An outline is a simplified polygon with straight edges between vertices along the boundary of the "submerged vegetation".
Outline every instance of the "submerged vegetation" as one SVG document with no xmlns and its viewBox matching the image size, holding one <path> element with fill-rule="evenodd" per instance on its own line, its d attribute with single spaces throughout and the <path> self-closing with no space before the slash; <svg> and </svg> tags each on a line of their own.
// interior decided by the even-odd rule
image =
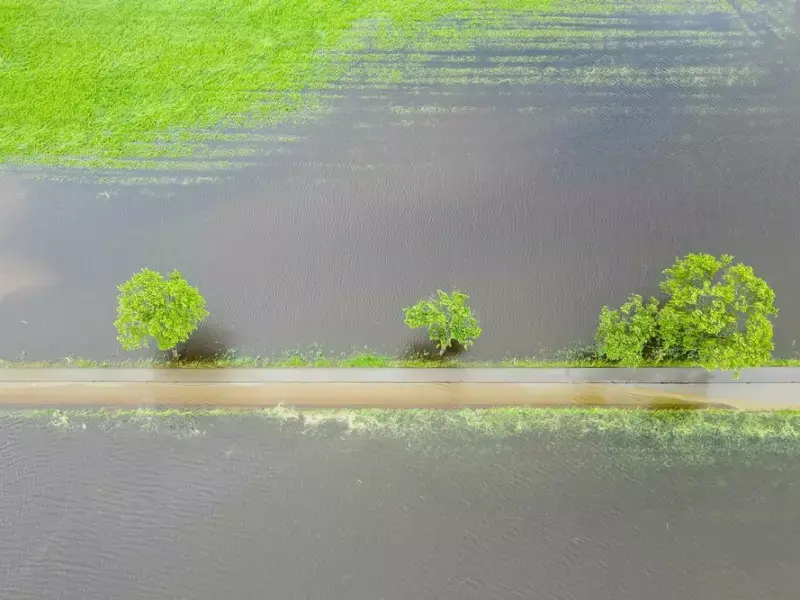
<svg viewBox="0 0 800 600">
<path fill-rule="evenodd" d="M 568 48 L 592 54 L 598 45 L 639 43 L 650 36 L 653 44 L 663 43 L 658 32 L 631 26 L 640 15 L 736 15 L 733 5 L 722 0 L 346 0 L 231 0 L 223 4 L 205 0 L 141 0 L 121 3 L 110 0 L 18 0 L 0 3 L 0 163 L 125 168 L 169 169 L 178 164 L 196 169 L 199 158 L 228 169 L 261 142 L 261 127 L 323 111 L 342 86 L 412 84 L 564 82 L 581 83 L 614 82 L 632 85 L 705 81 L 718 84 L 750 80 L 761 68 L 721 68 L 715 64 L 661 65 L 654 71 L 633 64 L 581 59 L 576 66 L 552 60 L 552 48 Z M 747 27 L 706 32 L 693 26 L 683 30 L 670 28 L 670 41 L 685 38 L 700 46 L 748 36 Z M 460 61 L 474 61 L 477 49 L 516 46 L 507 58 L 483 65 L 479 73 L 453 67 Z M 763 2 L 748 0 L 738 11 L 745 14 L 763 11 Z"/>
<path fill-rule="evenodd" d="M 800 411 L 760 412 L 743 412 L 719 410 L 640 410 L 607 408 L 544 408 L 514 407 L 483 409 L 437 410 L 361 409 L 357 410 L 297 410 L 281 406 L 259 410 L 202 409 L 66 410 L 41 410 L 0 413 L 0 420 L 29 421 L 61 430 L 80 431 L 97 428 L 104 432 L 128 426 L 151 434 L 164 434 L 181 438 L 201 436 L 224 423 L 262 422 L 304 436 L 360 437 L 369 439 L 406 442 L 413 447 L 429 450 L 458 451 L 460 440 L 471 446 L 482 439 L 493 444 L 504 440 L 540 438 L 547 448 L 584 443 L 599 449 L 612 460 L 644 460 L 664 465 L 676 462 L 705 463 L 728 456 L 746 460 L 759 454 L 770 453 L 793 455 L 800 453 Z"/>
<path fill-rule="evenodd" d="M 472 432 L 494 436 L 539 431 L 560 431 L 568 428 L 585 433 L 635 432 L 651 439 L 733 434 L 746 438 L 774 438 L 800 440 L 800 411 L 781 411 L 755 412 L 712 409 L 696 410 L 668 409 L 578 408 L 503 407 L 480 409 L 329 409 L 299 410 L 283 406 L 263 409 L 49 409 L 3 413 L 34 418 L 79 421 L 112 419 L 122 421 L 148 417 L 159 418 L 185 417 L 190 418 L 218 417 L 233 418 L 258 418 L 275 421 L 300 423 L 309 429 L 328 424 L 340 424 L 350 430 L 390 437 L 406 437 L 430 431 L 436 434 Z"/>
<path fill-rule="evenodd" d="M 192 156 L 231 127 L 258 127 L 319 103 L 309 92 L 323 90 L 344 73 L 345 63 L 334 59 L 331 51 L 359 50 L 364 42 L 345 35 L 358 23 L 372 18 L 388 25 L 394 35 L 408 35 L 417 25 L 447 16 L 468 15 L 476 9 L 540 11 L 548 6 L 549 0 L 232 0 L 222 3 L 206 0 L 145 0 L 121 3 L 109 0 L 19 0 L 0 4 L 0 162 L 98 166 L 110 163 L 119 167 L 118 159 Z"/>
</svg>

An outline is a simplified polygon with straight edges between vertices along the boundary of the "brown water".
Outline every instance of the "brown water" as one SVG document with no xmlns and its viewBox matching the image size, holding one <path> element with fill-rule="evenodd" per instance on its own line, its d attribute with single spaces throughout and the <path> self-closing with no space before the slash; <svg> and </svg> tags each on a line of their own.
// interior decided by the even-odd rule
<svg viewBox="0 0 800 600">
<path fill-rule="evenodd" d="M 121 423 L 90 421 L 84 430 L 79 418 L 53 427 L 27 419 L 3 420 L 0 430 L 0 596 L 5 599 L 250 598 L 371 600 L 382 598 L 619 600 L 625 598 L 708 600 L 795 598 L 800 579 L 796 565 L 800 496 L 796 454 L 768 451 L 752 442 L 733 455 L 710 447 L 699 453 L 654 452 L 646 439 L 627 446 L 579 436 L 536 436 L 506 439 L 437 439 L 434 444 L 354 438 L 333 431 L 311 436 L 255 419 L 204 418 Z"/>
<path fill-rule="evenodd" d="M 101 358 L 115 353 L 115 286 L 143 266 L 164 270 L 178 268 L 206 294 L 212 318 L 193 343 L 201 351 L 235 350 L 269 354 L 316 343 L 333 351 L 365 346 L 394 353 L 412 339 L 402 323 L 401 309 L 438 288 L 467 289 L 485 330 L 473 356 L 499 358 L 591 340 L 600 306 L 620 304 L 630 292 L 655 293 L 660 273 L 678 255 L 696 251 L 727 252 L 752 265 L 775 288 L 781 313 L 775 334 L 779 354 L 789 354 L 800 327 L 800 264 L 797 260 L 800 213 L 800 77 L 796 35 L 775 25 L 769 14 L 720 13 L 643 16 L 621 15 L 599 24 L 583 17 L 569 22 L 576 32 L 595 34 L 570 48 L 535 40 L 510 46 L 493 39 L 480 40 L 469 52 L 441 51 L 407 68 L 405 85 L 369 86 L 357 71 L 344 82 L 333 112 L 308 124 L 279 130 L 297 136 L 291 143 L 275 142 L 272 154 L 256 157 L 242 170 L 198 174 L 218 178 L 211 182 L 125 185 L 117 180 L 33 180 L 7 173 L 0 183 L 0 357 L 54 358 L 72 354 Z M 785 26 L 791 5 L 778 1 L 761 5 L 781 9 Z M 522 22 L 519 30 L 537 36 L 538 26 Z M 198 173 L 173 173 L 178 180 Z"/>
</svg>

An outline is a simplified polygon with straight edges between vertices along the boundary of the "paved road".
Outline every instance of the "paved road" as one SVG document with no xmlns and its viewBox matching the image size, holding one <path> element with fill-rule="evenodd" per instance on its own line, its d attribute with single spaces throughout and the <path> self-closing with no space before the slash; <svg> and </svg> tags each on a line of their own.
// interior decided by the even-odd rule
<svg viewBox="0 0 800 600">
<path fill-rule="evenodd" d="M 285 404 L 308 407 L 423 407 L 444 408 L 466 406 L 539 405 L 637 406 L 642 407 L 715 407 L 741 409 L 775 409 L 800 408 L 800 369 L 773 368 L 745 371 L 737 382 L 727 373 L 709 373 L 696 369 L 427 369 L 50 369 L 0 369 L 0 404 L 20 406 L 81 406 L 96 405 L 140 406 L 151 405 L 257 407 Z"/>
</svg>

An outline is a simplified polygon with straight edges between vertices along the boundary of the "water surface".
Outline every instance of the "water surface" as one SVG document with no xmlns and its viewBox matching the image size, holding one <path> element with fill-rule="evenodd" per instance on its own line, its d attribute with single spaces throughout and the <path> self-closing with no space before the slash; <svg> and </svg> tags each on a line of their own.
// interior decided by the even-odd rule
<svg viewBox="0 0 800 600">
<path fill-rule="evenodd" d="M 452 599 L 688 599 L 709 600 L 794 598 L 800 579 L 794 556 L 800 531 L 797 453 L 768 451 L 754 443 L 732 452 L 711 448 L 694 455 L 679 448 L 658 455 L 644 438 L 634 445 L 608 445 L 580 435 L 533 435 L 514 438 L 448 437 L 416 441 L 361 438 L 334 429 L 312 435 L 258 419 L 183 418 L 121 422 L 76 419 L 48 424 L 24 418 L 4 421 L 0 427 L 0 589 L 8 600 L 51 598 L 205 598 Z"/>
<path fill-rule="evenodd" d="M 135 184 L 93 172 L 61 181 L 28 179 L 13 173 L 0 178 L 0 357 L 54 358 L 74 354 L 104 359 L 118 350 L 113 329 L 116 286 L 143 266 L 166 271 L 177 267 L 206 294 L 212 317 L 195 342 L 201 349 L 271 354 L 315 343 L 335 351 L 366 346 L 390 352 L 401 350 L 412 338 L 402 324 L 402 308 L 441 287 L 468 290 L 485 331 L 473 356 L 493 359 L 591 340 L 602 304 L 618 305 L 632 292 L 655 293 L 662 269 L 687 252 L 731 253 L 754 267 L 775 288 L 781 313 L 775 332 L 778 354 L 790 353 L 799 326 L 800 274 L 796 231 L 800 230 L 800 80 L 797 35 L 791 30 L 794 7 L 780 1 L 725 3 L 676 3 L 673 13 L 655 15 L 660 3 L 628 3 L 611 15 L 572 13 L 547 17 L 486 18 L 460 39 L 431 30 L 409 48 L 366 47 L 336 91 L 331 113 L 301 125 L 280 127 L 241 170 L 160 171 L 126 174 L 144 178 Z"/>
</svg>

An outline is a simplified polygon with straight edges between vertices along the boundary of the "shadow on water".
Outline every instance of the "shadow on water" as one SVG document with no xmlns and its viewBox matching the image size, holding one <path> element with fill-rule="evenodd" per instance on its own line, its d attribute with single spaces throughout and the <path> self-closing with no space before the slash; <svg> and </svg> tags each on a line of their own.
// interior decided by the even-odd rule
<svg viewBox="0 0 800 600">
<path fill-rule="evenodd" d="M 411 340 L 406 344 L 406 348 L 402 355 L 407 360 L 420 359 L 444 362 L 451 359 L 457 358 L 465 352 L 463 345 L 459 342 L 455 341 L 442 353 L 436 343 L 422 337 L 418 337 Z"/>
<path fill-rule="evenodd" d="M 197 329 L 187 341 L 177 346 L 177 359 L 171 352 L 164 357 L 172 363 L 209 361 L 229 355 L 233 347 L 230 337 L 230 332 L 215 324 L 204 322 L 199 325 Z"/>
</svg>

